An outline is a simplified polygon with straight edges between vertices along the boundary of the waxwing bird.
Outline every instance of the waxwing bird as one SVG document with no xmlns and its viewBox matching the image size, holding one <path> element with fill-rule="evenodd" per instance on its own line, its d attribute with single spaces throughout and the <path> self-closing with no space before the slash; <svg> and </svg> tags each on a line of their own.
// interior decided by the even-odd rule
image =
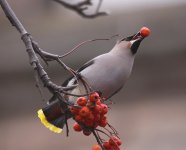
<svg viewBox="0 0 186 150">
<path fill-rule="evenodd" d="M 134 61 L 135 56 L 138 50 L 139 46 L 143 39 L 147 36 L 145 32 L 144 26 L 140 31 L 133 35 L 122 39 L 118 41 L 114 47 L 107 53 L 98 56 L 94 58 L 86 63 L 77 71 L 82 77 L 85 81 L 87 81 L 90 86 L 94 91 L 98 91 L 103 97 L 107 99 L 111 97 L 119 91 L 120 91 L 125 84 L 131 73 Z M 70 92 L 70 93 L 77 94 L 82 94 L 86 93 L 84 85 L 80 81 L 77 87 L 71 91 Z M 63 86 L 70 86 L 74 84 L 76 84 L 76 82 L 75 78 L 71 77 L 63 83 Z M 73 96 L 69 96 L 69 98 L 68 98 L 70 102 L 74 103 L 74 98 Z"/>
<path fill-rule="evenodd" d="M 93 91 L 97 91 L 106 99 L 110 98 L 120 90 L 125 84 L 131 73 L 135 57 L 141 42 L 146 37 L 150 34 L 150 30 L 144 26 L 140 31 L 133 35 L 122 39 L 118 40 L 114 47 L 108 52 L 104 54 L 98 56 L 94 58 L 86 63 L 79 69 L 77 71 L 80 76 Z M 48 120 L 51 124 L 59 129 L 62 129 L 64 125 L 64 115 L 60 115 L 60 106 L 56 100 L 52 99 L 47 107 L 41 110 L 40 117 L 41 117 L 42 112 L 44 117 L 51 116 L 52 110 L 54 109 L 59 111 L 58 117 L 54 119 L 50 119 L 51 117 Z M 71 90 L 69 93 L 78 95 L 85 94 L 86 92 L 85 84 L 79 79 L 78 86 Z M 71 77 L 65 81 L 61 86 L 71 86 L 78 83 L 75 77 Z M 74 104 L 77 98 L 73 96 L 67 96 L 66 98 L 70 104 Z"/>
</svg>

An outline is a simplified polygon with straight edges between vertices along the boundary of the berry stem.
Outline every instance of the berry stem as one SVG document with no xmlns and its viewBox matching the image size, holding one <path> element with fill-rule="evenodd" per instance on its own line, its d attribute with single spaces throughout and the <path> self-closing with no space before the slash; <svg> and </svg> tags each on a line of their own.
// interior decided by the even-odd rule
<svg viewBox="0 0 186 150">
<path fill-rule="evenodd" d="M 66 135 L 68 138 L 69 134 L 69 130 L 68 121 L 66 120 L 68 120 L 66 115 L 65 114 L 65 119 L 66 131 Z"/>
<path fill-rule="evenodd" d="M 116 129 L 111 125 L 108 123 L 109 128 L 113 131 L 115 135 L 118 135 L 118 133 Z"/>
<path fill-rule="evenodd" d="M 95 131 L 94 129 L 92 132 L 96 139 L 102 150 L 106 150 L 105 149 L 102 144 L 98 136 Z"/>
<path fill-rule="evenodd" d="M 110 138 L 111 136 L 106 133 L 103 131 L 99 129 L 95 129 L 95 130 L 104 134 Z M 109 133 L 110 133 L 110 132 L 109 131 Z"/>
</svg>

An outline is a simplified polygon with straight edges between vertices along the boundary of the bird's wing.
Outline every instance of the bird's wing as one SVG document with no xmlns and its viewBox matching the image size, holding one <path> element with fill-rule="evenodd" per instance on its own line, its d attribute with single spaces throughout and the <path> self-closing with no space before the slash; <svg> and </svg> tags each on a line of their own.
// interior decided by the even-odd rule
<svg viewBox="0 0 186 150">
<path fill-rule="evenodd" d="M 102 54 L 92 59 L 87 62 L 76 71 L 80 73 L 81 72 L 88 67 L 94 64 L 95 64 L 96 60 L 98 60 L 104 57 L 104 55 L 105 57 L 107 53 L 103 54 Z"/>
<path fill-rule="evenodd" d="M 73 78 L 72 74 L 70 77 L 63 82 L 62 86 L 65 87 L 68 85 L 69 81 L 71 81 Z"/>
<path fill-rule="evenodd" d="M 121 87 L 120 87 L 115 91 L 108 97 L 104 100 L 106 100 L 110 99 L 110 98 L 119 92 L 123 87 L 122 85 Z"/>
<path fill-rule="evenodd" d="M 87 62 L 76 71 L 79 73 L 85 69 L 93 64 L 94 64 L 94 59 L 91 60 Z M 69 83 L 70 81 L 71 83 L 71 79 L 72 81 L 74 77 L 72 76 L 71 75 L 68 79 L 63 82 L 62 86 L 64 86 L 64 87 L 68 85 Z M 73 84 L 75 84 L 74 82 Z M 74 81 L 75 83 L 75 80 Z"/>
<path fill-rule="evenodd" d="M 89 61 L 79 68 L 77 71 L 79 73 L 85 69 L 93 64 L 94 64 L 95 60 L 96 59 L 93 59 Z"/>
</svg>

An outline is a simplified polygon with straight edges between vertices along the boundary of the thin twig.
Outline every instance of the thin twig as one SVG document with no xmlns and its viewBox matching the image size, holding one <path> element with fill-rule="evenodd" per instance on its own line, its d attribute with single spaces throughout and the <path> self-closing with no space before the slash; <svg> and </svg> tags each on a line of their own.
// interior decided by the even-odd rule
<svg viewBox="0 0 186 150">
<path fill-rule="evenodd" d="M 65 114 L 65 120 L 66 130 L 66 134 L 67 138 L 69 135 L 69 131 L 68 120 L 67 122 L 68 119 L 66 113 Z"/>
<path fill-rule="evenodd" d="M 112 131 L 113 131 L 116 136 L 118 136 L 118 132 L 117 131 L 112 125 L 108 123 L 108 125 Z"/>
<path fill-rule="evenodd" d="M 42 100 L 45 101 L 44 95 L 42 91 L 39 79 L 37 72 L 34 72 L 35 79 L 36 83 L 36 87 L 37 87 Z"/>
<path fill-rule="evenodd" d="M 97 141 L 97 142 L 100 146 L 102 150 L 106 150 L 105 149 L 102 144 L 98 136 L 95 131 L 96 130 L 91 131 L 93 132 L 93 134 L 95 137 Z"/>
<path fill-rule="evenodd" d="M 84 41 L 79 44 L 73 48 L 73 49 L 66 53 L 58 57 L 62 58 L 67 56 L 76 50 L 80 47 L 84 45 L 85 44 L 96 41 L 101 40 L 109 40 L 113 37 L 109 38 L 104 38 L 100 39 L 102 38 L 98 39 L 92 39 Z"/>
<path fill-rule="evenodd" d="M 71 96 L 78 97 L 87 96 L 93 93 L 93 92 L 88 93 L 84 94 L 75 94 L 69 93 L 63 90 L 59 92 L 61 92 L 61 93 Z"/>
<path fill-rule="evenodd" d="M 84 11 L 89 8 L 86 6 L 91 6 L 92 4 L 91 0 L 85 0 L 76 4 L 71 4 L 66 2 L 62 0 L 52 0 L 54 1 L 69 9 L 74 11 L 81 16 L 85 18 L 91 18 L 89 19 L 93 18 L 97 18 L 96 17 L 108 15 L 108 13 L 104 12 L 99 12 L 99 7 L 100 9 L 101 2 L 99 2 L 96 12 L 97 13 L 91 14 L 86 14 Z"/>
<path fill-rule="evenodd" d="M 100 137 L 102 136 L 100 136 L 98 131 L 95 130 L 96 133 L 101 142 L 102 142 L 106 141 Z"/>
<path fill-rule="evenodd" d="M 99 0 L 98 7 L 97 5 L 96 13 L 98 13 L 102 4 L 103 0 Z"/>
<path fill-rule="evenodd" d="M 111 136 L 106 133 L 103 131 L 99 129 L 94 129 L 97 131 L 102 133 L 110 138 Z"/>
</svg>

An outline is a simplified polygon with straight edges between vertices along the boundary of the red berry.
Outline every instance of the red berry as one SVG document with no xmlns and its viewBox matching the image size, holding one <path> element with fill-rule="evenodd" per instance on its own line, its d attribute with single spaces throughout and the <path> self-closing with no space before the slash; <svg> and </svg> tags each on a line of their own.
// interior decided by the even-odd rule
<svg viewBox="0 0 186 150">
<path fill-rule="evenodd" d="M 94 116 L 91 112 L 90 115 L 85 118 L 85 125 L 89 127 L 93 127 L 94 125 Z"/>
<path fill-rule="evenodd" d="M 109 144 L 111 148 L 111 150 L 120 150 L 119 146 L 112 138 L 110 139 L 109 140 Z"/>
<path fill-rule="evenodd" d="M 94 120 L 94 116 L 92 112 L 91 111 L 88 117 L 87 115 L 87 119 L 93 121 Z"/>
<path fill-rule="evenodd" d="M 117 145 L 116 141 L 111 137 L 109 140 L 109 144 L 112 145 Z"/>
<path fill-rule="evenodd" d="M 80 115 L 76 115 L 75 118 L 76 121 L 79 122 L 84 122 L 84 120 Z"/>
<path fill-rule="evenodd" d="M 75 107 L 71 107 L 70 110 L 71 113 L 75 115 L 77 115 L 78 114 L 80 109 L 79 109 Z"/>
<path fill-rule="evenodd" d="M 106 121 L 100 121 L 99 126 L 104 127 L 109 123 Z"/>
<path fill-rule="evenodd" d="M 95 145 L 93 145 L 92 150 L 101 150 L 101 147 L 97 144 Z"/>
<path fill-rule="evenodd" d="M 122 142 L 118 137 L 114 136 L 112 136 L 109 141 L 110 144 L 114 144 L 115 142 L 119 147 L 122 143 Z"/>
<path fill-rule="evenodd" d="M 87 99 L 84 97 L 79 97 L 77 100 L 77 104 L 80 106 L 85 106 L 87 103 Z"/>
<path fill-rule="evenodd" d="M 103 143 L 103 147 L 107 150 L 111 150 L 111 147 L 109 142 L 108 141 Z"/>
<path fill-rule="evenodd" d="M 87 107 L 90 108 L 94 108 L 95 107 L 95 103 L 94 102 L 90 102 L 90 100 L 87 104 Z"/>
<path fill-rule="evenodd" d="M 100 120 L 105 121 L 107 120 L 107 117 L 105 115 L 101 115 L 100 118 Z"/>
<path fill-rule="evenodd" d="M 119 146 L 116 144 L 115 145 L 111 145 L 111 150 L 120 150 Z"/>
<path fill-rule="evenodd" d="M 94 127 L 94 122 L 92 121 L 87 121 L 89 120 L 85 121 L 85 125 L 88 127 Z"/>
<path fill-rule="evenodd" d="M 151 32 L 150 29 L 146 27 L 142 27 L 140 30 L 140 33 L 142 37 L 146 37 L 150 35 Z"/>
<path fill-rule="evenodd" d="M 108 106 L 105 104 L 101 104 L 101 106 L 102 112 L 101 110 L 102 114 L 106 114 L 108 111 Z"/>
<path fill-rule="evenodd" d="M 96 128 L 97 128 L 99 124 L 97 123 L 99 122 L 94 122 L 93 127 Z"/>
<path fill-rule="evenodd" d="M 87 131 L 83 130 L 83 134 L 87 136 L 89 136 L 91 133 L 91 131 Z"/>
<path fill-rule="evenodd" d="M 119 146 L 122 145 L 122 142 L 119 138 L 117 142 L 117 143 Z"/>
<path fill-rule="evenodd" d="M 99 122 L 101 117 L 100 114 L 94 114 L 94 120 L 95 122 Z"/>
<path fill-rule="evenodd" d="M 95 103 L 98 105 L 101 105 L 102 103 L 100 99 L 97 99 L 99 100 Z"/>
<path fill-rule="evenodd" d="M 84 108 L 83 106 L 79 112 L 79 115 L 83 117 L 86 117 L 90 115 L 90 109 L 88 107 L 84 106 Z"/>
<path fill-rule="evenodd" d="M 116 143 L 118 143 L 117 138 L 118 140 L 117 136 L 115 139 L 115 136 L 113 136 L 109 139 L 109 143 L 110 145 L 112 150 L 120 150 L 119 145 Z"/>
<path fill-rule="evenodd" d="M 94 112 L 97 113 L 101 114 L 99 113 L 101 113 L 103 108 L 99 105 L 96 104 L 94 108 Z"/>
<path fill-rule="evenodd" d="M 99 94 L 97 92 L 93 92 L 95 93 L 90 94 L 89 98 L 90 102 L 95 102 L 99 100 L 100 98 Z"/>
<path fill-rule="evenodd" d="M 104 117 L 101 117 L 99 124 L 99 126 L 104 127 L 108 124 L 106 116 L 102 116 Z"/>
<path fill-rule="evenodd" d="M 77 123 L 75 123 L 73 127 L 74 130 L 78 132 L 82 131 L 82 130 L 81 126 Z"/>
</svg>

